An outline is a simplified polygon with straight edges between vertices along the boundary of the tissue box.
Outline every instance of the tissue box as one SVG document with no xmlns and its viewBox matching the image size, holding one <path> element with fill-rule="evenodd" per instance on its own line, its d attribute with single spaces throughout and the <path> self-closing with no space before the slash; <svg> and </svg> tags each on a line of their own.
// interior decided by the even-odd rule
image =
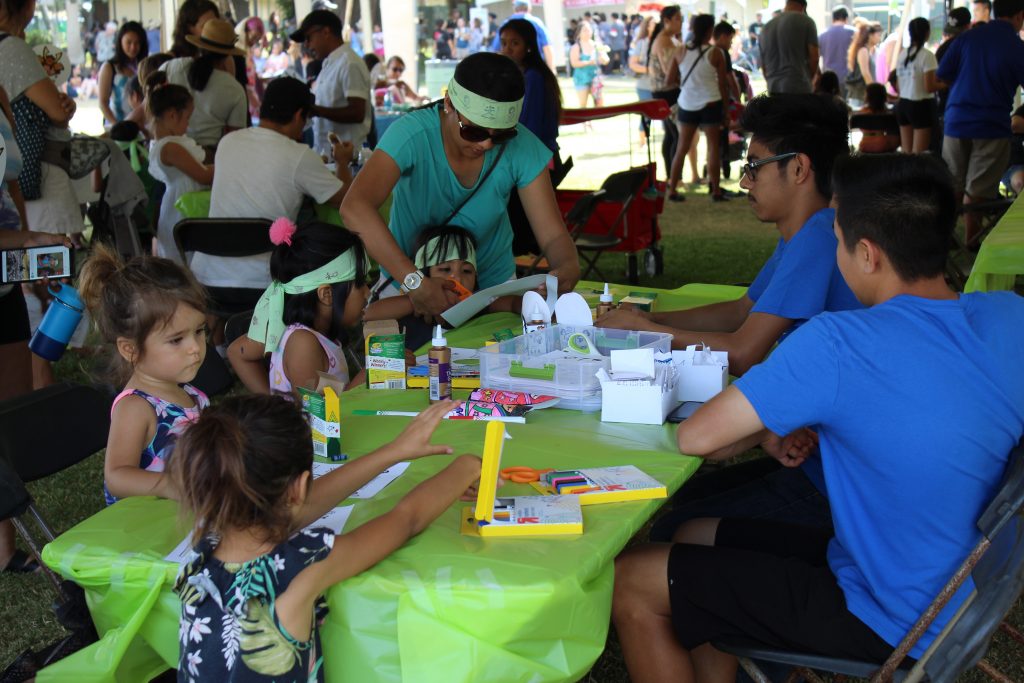
<svg viewBox="0 0 1024 683">
<path fill-rule="evenodd" d="M 400 330 L 396 319 L 366 322 L 364 325 L 366 384 L 369 389 L 406 389 L 405 336 Z"/>
<path fill-rule="evenodd" d="M 676 369 L 677 376 L 675 396 L 676 400 L 682 402 L 692 401 L 699 402 L 706 402 L 726 388 L 728 384 L 728 353 L 723 351 L 713 351 L 708 349 L 697 350 L 697 345 L 690 345 L 685 350 L 672 352 L 672 362 Z M 702 362 L 701 355 L 710 363 Z M 693 364 L 697 358 L 697 364 Z"/>
<path fill-rule="evenodd" d="M 315 391 L 301 387 L 297 388 L 302 400 L 303 411 L 307 413 L 311 429 L 314 455 L 325 457 L 335 460 L 342 460 L 346 457 L 341 453 L 340 442 L 340 395 L 344 389 L 343 384 L 325 373 L 320 372 L 318 385 Z"/>
<path fill-rule="evenodd" d="M 602 369 L 596 372 L 602 387 L 601 422 L 622 422 L 640 424 L 661 425 L 677 403 L 675 396 L 675 372 L 671 363 L 656 363 L 654 349 L 611 350 L 611 374 Z"/>
</svg>

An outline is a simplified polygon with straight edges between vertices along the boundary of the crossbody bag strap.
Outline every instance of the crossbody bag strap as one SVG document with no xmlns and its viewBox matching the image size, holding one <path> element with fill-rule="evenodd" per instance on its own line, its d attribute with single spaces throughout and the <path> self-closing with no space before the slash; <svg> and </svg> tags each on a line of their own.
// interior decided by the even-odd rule
<svg viewBox="0 0 1024 683">
<path fill-rule="evenodd" d="M 500 161 L 508 144 L 504 143 L 500 146 L 498 154 L 494 162 L 481 178 L 474 188 L 457 206 L 439 226 L 447 225 L 472 198 L 476 193 L 485 183 Z"/>
<path fill-rule="evenodd" d="M 684 86 L 703 57 L 710 49 L 710 46 L 706 49 L 702 49 L 698 51 L 698 57 L 691 66 L 686 75 L 680 84 L 680 89 Z"/>
</svg>

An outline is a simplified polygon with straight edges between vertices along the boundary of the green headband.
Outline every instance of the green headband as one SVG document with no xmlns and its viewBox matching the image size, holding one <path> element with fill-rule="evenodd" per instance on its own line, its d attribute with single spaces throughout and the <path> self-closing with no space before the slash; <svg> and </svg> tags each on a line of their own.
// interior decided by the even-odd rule
<svg viewBox="0 0 1024 683">
<path fill-rule="evenodd" d="M 476 266 L 476 247 L 466 239 L 466 254 L 464 260 L 460 254 L 458 239 L 449 239 L 447 252 L 441 253 L 437 258 L 432 258 L 439 253 L 439 243 L 443 236 L 439 236 L 431 239 L 417 251 L 414 260 L 415 265 L 418 269 L 422 269 L 449 261 L 460 259 Z"/>
<path fill-rule="evenodd" d="M 523 102 L 523 98 L 513 102 L 501 102 L 481 96 L 460 85 L 454 77 L 449 81 L 447 93 L 455 109 L 472 123 L 481 127 L 492 129 L 505 129 L 514 128 L 518 123 Z"/>
<path fill-rule="evenodd" d="M 353 281 L 356 277 L 357 265 L 354 249 L 349 249 L 325 265 L 313 271 L 297 277 L 286 283 L 273 280 L 261 297 L 256 306 L 247 335 L 254 341 L 264 343 L 267 352 L 275 352 L 286 327 L 283 320 L 285 294 L 300 294 L 316 290 L 321 285 Z"/>
</svg>

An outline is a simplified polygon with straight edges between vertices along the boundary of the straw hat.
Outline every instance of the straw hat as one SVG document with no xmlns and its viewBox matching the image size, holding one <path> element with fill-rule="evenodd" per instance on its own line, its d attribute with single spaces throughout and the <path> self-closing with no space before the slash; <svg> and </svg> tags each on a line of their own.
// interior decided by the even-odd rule
<svg viewBox="0 0 1024 683">
<path fill-rule="evenodd" d="M 203 26 L 201 36 L 197 38 L 192 35 L 186 35 L 186 41 L 206 51 L 228 55 L 245 56 L 245 51 L 237 47 L 238 38 L 232 26 L 228 21 L 221 19 L 210 19 Z"/>
</svg>

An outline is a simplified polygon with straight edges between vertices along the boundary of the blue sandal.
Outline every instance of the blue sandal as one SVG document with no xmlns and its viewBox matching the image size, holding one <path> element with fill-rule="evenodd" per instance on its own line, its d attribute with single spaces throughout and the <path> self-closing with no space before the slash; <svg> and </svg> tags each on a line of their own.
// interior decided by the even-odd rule
<svg viewBox="0 0 1024 683">
<path fill-rule="evenodd" d="M 41 567 L 39 563 L 31 556 L 21 550 L 16 550 L 8 562 L 6 566 L 2 569 L 2 573 L 19 574 L 30 574 L 40 571 Z"/>
</svg>

